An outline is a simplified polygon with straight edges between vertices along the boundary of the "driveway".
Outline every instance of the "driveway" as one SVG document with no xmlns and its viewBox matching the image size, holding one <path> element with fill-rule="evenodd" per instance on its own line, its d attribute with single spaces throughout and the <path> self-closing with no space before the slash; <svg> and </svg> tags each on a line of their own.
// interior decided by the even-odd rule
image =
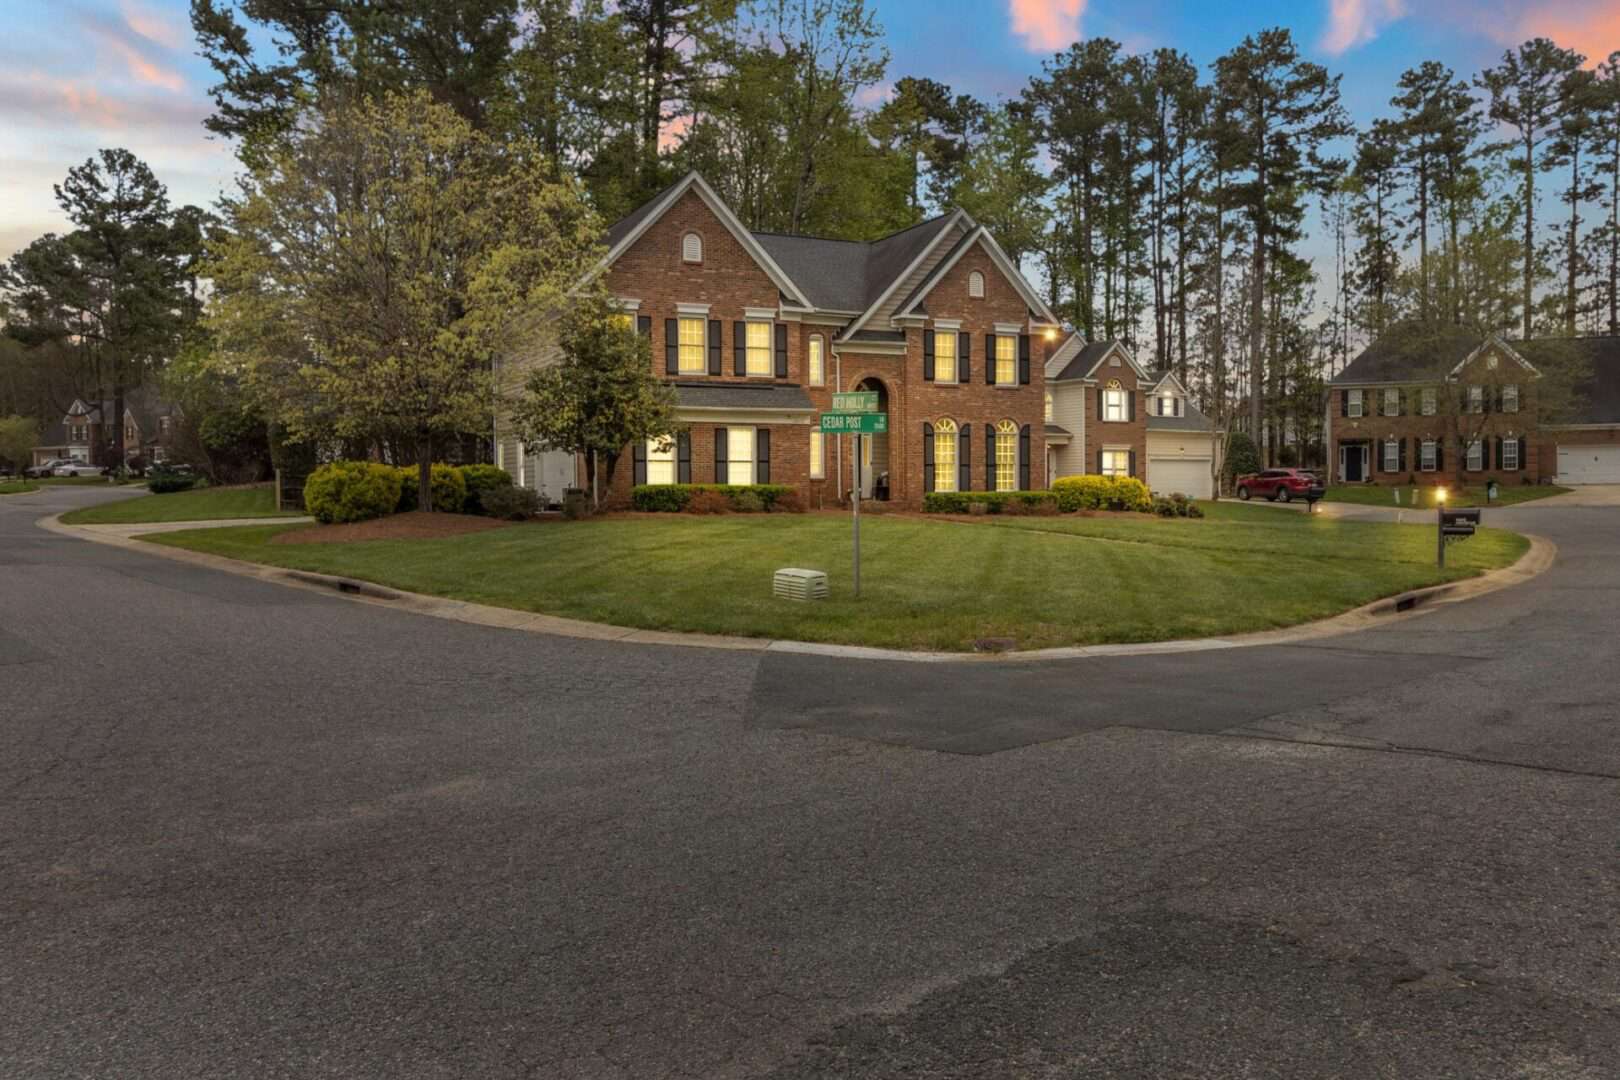
<svg viewBox="0 0 1620 1080">
<path fill-rule="evenodd" d="M 1620 507 L 1620 485 L 1582 485 L 1562 494 L 1550 496 L 1533 504 L 1520 504 L 1546 507 L 1568 507 L 1572 506 L 1595 507 Z"/>
<path fill-rule="evenodd" d="M 1559 563 L 1533 583 L 1358 634 L 1304 645 L 1002 667 L 896 664 L 546 638 L 416 616 L 50 534 L 32 524 L 40 514 L 116 494 L 59 488 L 0 504 L 0 1076 L 14 1077 L 1118 1077 L 1611 1076 L 1620 1052 L 1620 924 L 1616 919 L 1620 731 L 1612 683 L 1614 598 L 1620 591 L 1620 508 L 1520 507 L 1513 522 L 1559 543 Z"/>
</svg>

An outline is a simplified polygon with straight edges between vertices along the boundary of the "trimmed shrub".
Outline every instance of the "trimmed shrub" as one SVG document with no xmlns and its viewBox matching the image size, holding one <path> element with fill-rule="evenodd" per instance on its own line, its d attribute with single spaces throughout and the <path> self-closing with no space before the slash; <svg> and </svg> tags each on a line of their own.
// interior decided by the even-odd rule
<svg viewBox="0 0 1620 1080">
<path fill-rule="evenodd" d="M 480 511 L 483 515 L 502 520 L 525 520 L 540 511 L 540 501 L 538 493 L 528 488 L 520 488 L 509 483 L 503 486 L 498 484 L 484 488 L 481 494 L 481 506 Z"/>
<path fill-rule="evenodd" d="M 698 492 L 716 492 L 728 499 L 728 508 L 734 509 L 737 496 L 744 493 L 750 493 L 758 497 L 762 509 L 770 510 L 779 498 L 795 489 L 788 485 L 766 484 L 741 485 L 697 484 L 677 484 L 673 485 L 639 485 L 633 488 L 631 494 L 632 509 L 642 512 L 679 512 L 685 508 L 689 500 Z"/>
<path fill-rule="evenodd" d="M 483 505 L 483 496 L 486 491 L 499 488 L 512 488 L 514 484 L 513 478 L 506 470 L 491 464 L 473 464 L 456 467 L 465 486 L 465 499 L 461 512 L 469 514 L 487 514 L 498 517 L 503 515 L 488 512 Z"/>
<path fill-rule="evenodd" d="M 689 494 L 683 509 L 685 513 L 698 515 L 725 514 L 732 511 L 732 502 L 721 492 L 710 490 L 700 490 Z"/>
<path fill-rule="evenodd" d="M 467 497 L 467 486 L 458 468 L 443 463 L 436 463 L 431 466 L 430 479 L 434 512 L 451 513 L 461 512 Z M 408 465 L 396 467 L 401 479 L 401 492 L 397 510 L 402 513 L 418 510 L 419 465 Z"/>
<path fill-rule="evenodd" d="M 1154 497 L 1152 507 L 1154 513 L 1162 517 L 1202 518 L 1204 513 L 1189 497 L 1181 493 L 1173 493 Z"/>
<path fill-rule="evenodd" d="M 305 508 L 320 522 L 326 524 L 361 521 L 385 516 L 394 512 L 400 501 L 401 480 L 399 471 L 389 466 L 365 461 L 343 461 L 321 466 L 312 472 L 304 483 Z"/>
<path fill-rule="evenodd" d="M 807 510 L 800 494 L 797 489 L 790 488 L 777 496 L 769 507 L 770 512 L 803 513 Z"/>
<path fill-rule="evenodd" d="M 766 508 L 763 500 L 757 493 L 750 491 L 744 491 L 736 494 L 731 499 L 733 509 L 740 513 L 757 513 L 764 512 Z"/>
<path fill-rule="evenodd" d="M 196 485 L 197 479 L 195 474 L 177 472 L 160 465 L 152 467 L 148 479 L 147 488 L 154 494 L 172 493 L 189 490 Z"/>
<path fill-rule="evenodd" d="M 1222 475 L 1229 484 L 1237 476 L 1258 472 L 1261 468 L 1259 454 L 1254 441 L 1246 432 L 1232 432 L 1228 438 L 1226 453 L 1223 464 Z"/>
<path fill-rule="evenodd" d="M 1060 511 L 1068 513 L 1083 510 L 1105 510 L 1146 512 L 1152 508 L 1152 496 L 1145 483 L 1135 478 L 1092 475 L 1062 477 L 1053 483 L 1053 488 Z"/>
<path fill-rule="evenodd" d="M 927 513 L 968 514 L 976 512 L 970 508 L 976 504 L 984 504 L 986 514 L 1017 514 L 1038 512 L 1035 508 L 1044 503 L 1057 503 L 1052 491 L 1006 491 L 1001 492 L 934 492 L 925 494 L 923 509 Z"/>
</svg>

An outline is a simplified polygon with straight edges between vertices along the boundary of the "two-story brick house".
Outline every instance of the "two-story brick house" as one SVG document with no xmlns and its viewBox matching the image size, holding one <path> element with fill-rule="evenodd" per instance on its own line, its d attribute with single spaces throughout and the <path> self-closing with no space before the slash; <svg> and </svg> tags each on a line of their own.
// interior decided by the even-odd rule
<svg viewBox="0 0 1620 1080">
<path fill-rule="evenodd" d="M 606 501 L 622 503 L 639 483 L 784 483 L 797 485 L 810 505 L 837 505 L 859 482 L 864 496 L 916 507 L 928 491 L 1033 489 L 1047 486 L 1045 369 L 1059 336 L 1058 320 L 985 228 L 959 209 L 871 243 L 749 232 L 701 177 L 693 172 L 608 229 L 599 272 L 650 343 L 655 373 L 674 388 L 681 430 L 672 438 L 626 447 L 614 466 Z M 872 390 L 889 419 L 887 436 L 823 436 L 816 428 L 835 391 Z M 524 452 L 497 420 L 497 460 L 529 487 L 570 472 L 584 480 L 578 463 Z"/>
<path fill-rule="evenodd" d="M 1492 478 L 1502 482 L 1620 483 L 1620 338 L 1508 340 L 1458 331 L 1419 338 L 1397 333 L 1375 342 L 1331 381 L 1327 417 L 1330 482 L 1400 484 L 1478 484 Z M 1577 373 L 1557 404 L 1542 401 L 1546 389 L 1543 372 Z"/>
<path fill-rule="evenodd" d="M 33 462 L 37 465 L 55 457 L 105 466 L 113 464 L 113 433 L 104 419 L 114 414 L 113 401 L 89 403 L 76 398 L 62 417 L 42 430 L 41 443 L 32 449 Z M 149 463 L 166 461 L 174 443 L 179 416 L 179 408 L 163 400 L 153 391 L 139 389 L 128 392 L 125 399 L 124 442 L 128 457 L 140 456 Z"/>
</svg>

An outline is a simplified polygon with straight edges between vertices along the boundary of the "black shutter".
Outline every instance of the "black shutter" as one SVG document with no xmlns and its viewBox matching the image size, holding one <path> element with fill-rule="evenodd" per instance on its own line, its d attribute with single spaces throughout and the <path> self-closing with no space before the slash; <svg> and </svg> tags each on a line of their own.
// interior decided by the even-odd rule
<svg viewBox="0 0 1620 1080">
<path fill-rule="evenodd" d="M 718 320 L 709 320 L 708 327 L 709 375 L 716 376 L 723 374 L 723 338 L 722 323 Z"/>
<path fill-rule="evenodd" d="M 1025 424 L 1020 428 L 1018 446 L 1018 484 L 1020 490 L 1031 490 L 1030 476 L 1031 468 L 1031 425 Z"/>
<path fill-rule="evenodd" d="M 1398 388 L 1397 393 L 1397 401 L 1396 416 L 1404 415 L 1406 411 L 1406 391 Z M 1403 441 L 1403 453 L 1404 451 L 1404 439 Z"/>
<path fill-rule="evenodd" d="M 638 316 L 637 323 L 638 332 L 650 340 L 653 321 L 650 316 Z"/>
<path fill-rule="evenodd" d="M 1398 470 L 1403 473 L 1407 471 L 1408 464 L 1407 449 L 1408 440 L 1403 436 L 1398 442 Z"/>
<path fill-rule="evenodd" d="M 690 432 L 680 432 L 677 436 L 677 482 L 683 484 L 691 484 L 691 445 Z"/>
<path fill-rule="evenodd" d="M 1341 390 L 1339 393 L 1340 407 L 1341 405 L 1340 413 L 1341 417 L 1348 417 L 1348 410 L 1349 390 Z"/>
<path fill-rule="evenodd" d="M 1479 439 L 1481 452 L 1481 465 L 1482 471 L 1488 471 L 1492 468 L 1491 461 L 1491 452 L 1490 439 L 1482 437 Z"/>
<path fill-rule="evenodd" d="M 997 354 L 996 341 L 996 335 L 988 333 L 985 337 L 985 384 L 994 385 L 996 381 Z M 994 490 L 992 485 L 988 490 Z"/>
<path fill-rule="evenodd" d="M 761 484 L 770 484 L 770 431 L 767 427 L 756 428 L 755 443 L 755 482 Z"/>
<path fill-rule="evenodd" d="M 745 321 L 735 321 L 733 325 L 734 337 L 734 374 L 738 376 L 746 375 L 746 347 L 747 325 Z"/>
<path fill-rule="evenodd" d="M 1021 385 L 1028 385 L 1031 380 L 1031 345 L 1030 338 L 1028 334 L 1019 336 L 1018 357 L 1018 380 Z"/>
<path fill-rule="evenodd" d="M 1135 417 L 1135 405 L 1136 391 L 1126 391 L 1126 399 L 1127 406 L 1126 417 L 1127 421 L 1134 421 Z"/>
<path fill-rule="evenodd" d="M 1444 471 L 1444 455 L 1443 450 L 1445 441 L 1443 437 L 1435 441 L 1435 452 L 1436 472 Z"/>
<path fill-rule="evenodd" d="M 1487 387 L 1482 390 L 1482 409 L 1484 413 L 1488 415 L 1492 412 L 1493 394 L 1491 388 Z"/>
<path fill-rule="evenodd" d="M 996 465 L 997 461 L 996 446 L 997 433 L 995 425 L 986 423 L 985 430 L 985 491 L 993 491 L 997 490 L 996 477 Z"/>
<path fill-rule="evenodd" d="M 971 378 L 971 335 L 962 331 L 958 336 L 958 362 L 957 381 L 962 384 L 968 383 Z"/>
<path fill-rule="evenodd" d="M 934 429 L 930 423 L 924 421 L 922 425 L 923 443 L 923 490 L 926 494 L 935 490 L 934 478 L 935 461 L 934 446 Z"/>
<path fill-rule="evenodd" d="M 1501 468 L 1504 460 L 1503 451 L 1503 445 L 1504 441 L 1502 437 L 1496 438 L 1496 459 L 1498 468 Z"/>
<path fill-rule="evenodd" d="M 783 324 L 776 324 L 775 329 L 775 376 L 780 379 L 786 379 L 789 373 L 788 362 L 788 327 Z"/>
<path fill-rule="evenodd" d="M 642 485 L 647 483 L 647 449 L 645 440 L 638 440 L 633 444 L 633 484 Z"/>
<path fill-rule="evenodd" d="M 716 427 L 714 437 L 715 459 L 715 483 L 720 484 L 728 483 L 728 430 L 724 427 Z"/>
<path fill-rule="evenodd" d="M 924 350 L 923 365 L 923 378 L 927 381 L 933 381 L 935 377 L 935 331 L 931 329 L 925 329 L 923 333 L 923 346 Z"/>
<path fill-rule="evenodd" d="M 1098 387 L 1096 393 L 1096 418 L 1098 422 L 1102 422 L 1105 418 L 1104 391 L 1103 387 Z"/>
<path fill-rule="evenodd" d="M 958 491 L 971 491 L 971 469 L 970 465 L 971 451 L 970 431 L 972 426 L 964 423 L 960 429 L 958 441 Z"/>
<path fill-rule="evenodd" d="M 1128 454 L 1128 475 L 1134 478 L 1137 474 L 1137 456 L 1135 451 L 1131 450 Z"/>
<path fill-rule="evenodd" d="M 1521 436 L 1518 440 L 1518 470 L 1523 471 L 1527 466 L 1527 443 L 1525 437 Z"/>
<path fill-rule="evenodd" d="M 1096 472 L 1099 476 L 1104 472 L 1104 465 L 1103 450 L 1099 448 L 1097 452 L 1097 465 Z"/>
<path fill-rule="evenodd" d="M 665 319 L 666 374 L 675 375 L 679 373 L 679 324 L 677 319 Z"/>
</svg>

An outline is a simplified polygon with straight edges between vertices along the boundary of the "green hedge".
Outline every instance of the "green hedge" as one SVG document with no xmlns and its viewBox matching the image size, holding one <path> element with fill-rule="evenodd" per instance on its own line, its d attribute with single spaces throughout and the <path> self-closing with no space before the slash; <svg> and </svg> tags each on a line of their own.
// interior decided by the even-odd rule
<svg viewBox="0 0 1620 1080">
<path fill-rule="evenodd" d="M 434 512 L 460 513 L 467 498 L 467 484 L 461 471 L 456 467 L 436 462 L 431 467 L 430 483 Z M 401 478 L 401 491 L 396 510 L 401 513 L 414 511 L 418 508 L 419 466 L 413 464 L 396 468 Z"/>
<path fill-rule="evenodd" d="M 385 516 L 394 512 L 400 501 L 401 472 L 391 466 L 365 461 L 342 461 L 321 466 L 309 475 L 304 484 L 305 508 L 319 521 L 326 524 L 356 522 Z"/>
<path fill-rule="evenodd" d="M 739 506 L 738 497 L 748 493 L 757 498 L 762 509 L 768 511 L 772 509 L 777 499 L 796 490 L 789 485 L 765 484 L 742 485 L 695 484 L 677 484 L 673 485 L 637 485 L 631 491 L 631 505 L 634 510 L 642 512 L 681 512 L 695 493 L 702 491 L 715 492 L 725 496 L 731 503 L 734 510 L 745 512 L 751 508 L 752 499 L 744 499 Z"/>
<path fill-rule="evenodd" d="M 495 489 L 511 488 L 514 484 L 512 476 L 505 470 L 492 464 L 459 465 L 458 470 L 464 480 L 466 497 L 461 511 L 468 514 L 484 514 L 483 496 L 485 492 Z M 507 501 L 501 504 L 503 511 L 507 510 L 511 504 Z M 504 516 L 503 512 L 489 515 Z"/>
<path fill-rule="evenodd" d="M 1005 491 L 1001 492 L 933 492 L 925 494 L 923 509 L 927 513 L 969 514 L 971 504 L 983 503 L 988 514 L 1038 512 L 1038 508 L 1046 505 L 1057 506 L 1056 493 L 1049 491 Z"/>
<path fill-rule="evenodd" d="M 1093 475 L 1062 477 L 1054 482 L 1053 487 L 1059 510 L 1066 513 L 1082 510 L 1105 510 L 1147 512 L 1152 508 L 1152 496 L 1146 484 L 1136 478 Z"/>
</svg>

